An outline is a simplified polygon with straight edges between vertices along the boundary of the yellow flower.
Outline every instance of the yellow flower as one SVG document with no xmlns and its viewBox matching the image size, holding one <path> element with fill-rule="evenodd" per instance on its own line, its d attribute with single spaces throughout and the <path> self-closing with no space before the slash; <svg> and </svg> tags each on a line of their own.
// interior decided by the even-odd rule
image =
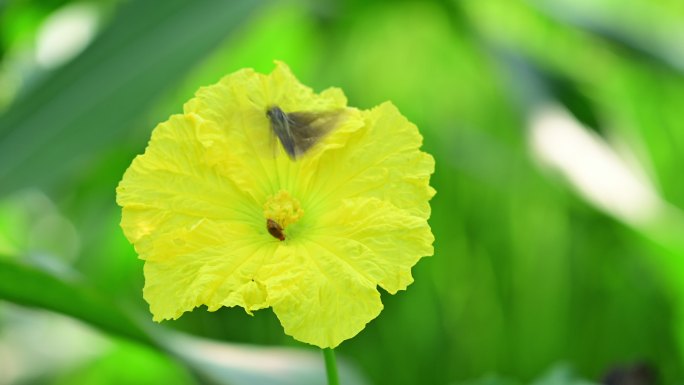
<svg viewBox="0 0 684 385">
<path fill-rule="evenodd" d="M 432 255 L 433 236 L 427 221 L 430 214 L 429 199 L 435 194 L 428 182 L 434 168 L 434 158 L 419 150 L 423 140 L 418 131 L 390 102 L 365 111 L 348 107 L 342 91 L 334 87 L 317 94 L 297 81 L 286 65 L 279 63 L 269 76 L 245 69 L 224 77 L 218 84 L 202 88 L 185 105 L 183 115 L 175 115 L 155 128 L 145 153 L 134 160 L 117 188 L 117 202 L 123 209 L 121 227 L 144 262 L 145 296 L 155 320 L 175 319 L 198 306 L 206 305 L 210 311 L 239 305 L 249 313 L 272 306 L 286 333 L 299 340 L 324 348 L 336 346 L 359 333 L 383 309 L 377 286 L 393 294 L 412 283 L 411 269 L 421 257 Z M 335 127 L 310 149 L 294 158 L 284 150 L 271 128 L 272 121 L 266 112 L 275 105 L 285 113 L 302 112 L 330 117 Z"/>
</svg>

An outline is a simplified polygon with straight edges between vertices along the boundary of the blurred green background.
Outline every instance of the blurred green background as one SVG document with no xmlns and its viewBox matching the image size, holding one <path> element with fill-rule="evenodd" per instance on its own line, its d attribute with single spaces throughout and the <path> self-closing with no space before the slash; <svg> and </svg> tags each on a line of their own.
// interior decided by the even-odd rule
<svg viewBox="0 0 684 385">
<path fill-rule="evenodd" d="M 270 73 L 275 58 L 286 62 L 303 83 L 319 91 L 334 85 L 343 88 L 352 106 L 368 108 L 390 99 L 424 133 L 424 149 L 436 158 L 432 222 L 436 254 L 414 267 L 415 284 L 395 296 L 383 295 L 384 311 L 357 336 L 338 347 L 345 384 L 684 384 L 684 118 L 684 1 L 659 0 L 205 1 L 140 1 L 0 0 L 0 384 L 324 384 L 320 353 L 287 337 L 270 309 L 248 317 L 242 309 L 196 310 L 171 323 L 152 324 L 142 297 L 142 264 L 120 231 L 114 188 L 135 155 L 143 152 L 153 126 L 178 112 L 199 86 L 215 83 L 221 76 L 246 66 Z M 610 382 L 604 378 L 644 366 L 653 378 L 642 382 Z"/>
</svg>

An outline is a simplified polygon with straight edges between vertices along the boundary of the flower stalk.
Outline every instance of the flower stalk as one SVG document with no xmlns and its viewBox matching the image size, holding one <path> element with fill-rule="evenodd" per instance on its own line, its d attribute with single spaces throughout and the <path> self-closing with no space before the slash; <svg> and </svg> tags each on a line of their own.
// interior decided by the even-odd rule
<svg viewBox="0 0 684 385">
<path fill-rule="evenodd" d="M 334 350 L 330 348 L 322 349 L 324 357 L 326 370 L 327 373 L 328 385 L 339 385 L 339 379 L 334 351 Z"/>
</svg>

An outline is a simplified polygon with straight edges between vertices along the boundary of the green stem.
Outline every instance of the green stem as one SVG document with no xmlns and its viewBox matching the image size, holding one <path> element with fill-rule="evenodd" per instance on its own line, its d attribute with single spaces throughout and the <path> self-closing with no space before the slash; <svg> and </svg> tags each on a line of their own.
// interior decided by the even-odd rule
<svg viewBox="0 0 684 385">
<path fill-rule="evenodd" d="M 340 385 L 339 381 L 336 363 L 335 357 L 334 350 L 330 348 L 323 349 L 323 353 L 325 361 L 326 371 L 327 373 L 328 385 Z"/>
</svg>

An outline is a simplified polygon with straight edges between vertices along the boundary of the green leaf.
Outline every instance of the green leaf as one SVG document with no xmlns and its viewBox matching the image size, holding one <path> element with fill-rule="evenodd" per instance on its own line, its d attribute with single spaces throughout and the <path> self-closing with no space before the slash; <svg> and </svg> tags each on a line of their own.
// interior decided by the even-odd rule
<svg viewBox="0 0 684 385">
<path fill-rule="evenodd" d="M 224 1 L 194 1 L 173 0 L 160 2 L 131 1 L 124 4 L 110 24 L 81 55 L 48 78 L 17 101 L 0 120 L 0 194 L 28 186 L 47 187 L 89 165 L 93 157 L 112 143 L 126 138 L 128 134 L 143 118 L 155 101 L 226 38 L 242 25 L 261 2 L 244 0 Z"/>
<path fill-rule="evenodd" d="M 115 305 L 111 301 L 77 278 L 63 278 L 31 266 L 25 265 L 0 258 L 0 298 L 23 305 L 42 308 L 65 314 L 81 320 L 112 334 L 135 340 L 153 346 L 157 345 L 150 337 L 134 320 Z"/>
</svg>

